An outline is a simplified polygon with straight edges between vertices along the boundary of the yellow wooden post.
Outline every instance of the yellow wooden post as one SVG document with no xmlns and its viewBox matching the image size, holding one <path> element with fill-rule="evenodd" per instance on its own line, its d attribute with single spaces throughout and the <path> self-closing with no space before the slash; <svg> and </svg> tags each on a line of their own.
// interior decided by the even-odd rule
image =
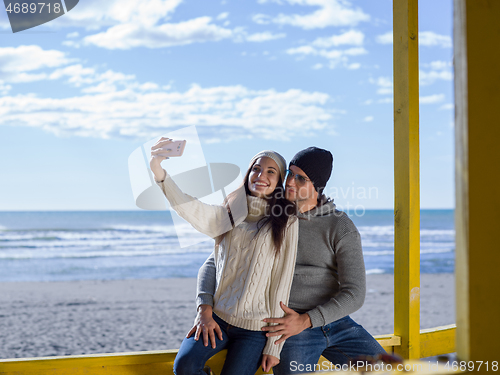
<svg viewBox="0 0 500 375">
<path fill-rule="evenodd" d="M 415 359 L 420 357 L 420 254 L 420 217 L 419 186 L 419 116 L 418 41 L 418 0 L 393 0 L 394 108 L 394 167 L 395 189 L 395 257 L 394 280 L 395 285 L 394 306 L 394 334 L 401 337 L 401 346 L 394 349 L 398 354 L 409 359 Z"/>
<path fill-rule="evenodd" d="M 455 127 L 456 195 L 456 283 L 457 305 L 457 354 L 459 359 L 469 361 L 477 372 L 488 373 L 495 371 L 500 363 L 499 343 L 500 333 L 500 299 L 497 294 L 500 283 L 500 254 L 498 242 L 500 223 L 500 128 L 499 124 L 500 92 L 500 23 L 500 0 L 454 0 L 455 87 L 456 115 Z"/>
</svg>

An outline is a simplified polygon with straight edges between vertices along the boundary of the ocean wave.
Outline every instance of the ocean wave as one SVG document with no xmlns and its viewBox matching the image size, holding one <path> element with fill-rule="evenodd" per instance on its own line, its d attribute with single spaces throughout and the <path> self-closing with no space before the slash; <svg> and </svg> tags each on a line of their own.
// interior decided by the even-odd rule
<svg viewBox="0 0 500 375">
<path fill-rule="evenodd" d="M 420 254 L 434 254 L 445 253 L 449 253 L 454 251 L 454 248 L 450 248 L 448 249 L 444 249 L 440 250 L 436 249 L 424 250 L 420 250 Z"/>
<path fill-rule="evenodd" d="M 357 227 L 362 237 L 365 236 L 394 236 L 394 225 L 388 226 L 363 226 Z M 420 237 L 439 236 L 450 236 L 455 237 L 455 230 L 451 229 L 420 229 Z"/>
<path fill-rule="evenodd" d="M 200 247 L 196 248 L 186 248 L 182 249 L 178 248 L 150 250 L 125 250 L 99 251 L 77 252 L 47 253 L 38 253 L 27 251 L 16 252 L 16 254 L 0 253 L 0 259 L 8 260 L 9 259 L 17 260 L 38 259 L 43 259 L 92 258 L 133 257 L 142 257 L 168 255 L 179 255 L 193 253 L 205 253 L 209 254 L 213 249 L 213 247 Z"/>
<path fill-rule="evenodd" d="M 423 236 L 452 236 L 454 237 L 456 232 L 452 229 L 447 230 L 439 229 L 421 229 L 420 231 L 420 235 Z"/>
<path fill-rule="evenodd" d="M 394 241 L 378 241 L 362 240 L 362 244 L 363 248 L 394 248 Z M 420 241 L 420 247 L 426 247 L 424 248 L 435 247 L 439 248 L 446 247 L 455 247 L 455 242 L 446 241 L 440 242 L 430 242 Z"/>
<path fill-rule="evenodd" d="M 362 244 L 363 248 L 368 247 L 394 247 L 394 241 L 374 241 L 366 240 L 362 239 Z"/>
<path fill-rule="evenodd" d="M 431 247 L 432 248 L 455 248 L 455 242 L 443 241 L 445 242 L 421 242 L 420 245 L 421 249 L 423 247 L 427 248 Z"/>
<path fill-rule="evenodd" d="M 454 247 L 455 246 L 442 249 L 438 249 L 434 248 L 425 250 L 421 249 L 419 254 L 433 254 L 450 253 L 454 251 Z M 392 255 L 394 254 L 394 250 L 382 250 L 378 251 L 364 250 L 362 255 L 369 256 L 377 256 Z"/>
<path fill-rule="evenodd" d="M 379 236 L 386 235 L 394 235 L 394 227 L 393 225 L 389 225 L 387 226 L 359 226 L 358 229 L 362 237 L 366 235 L 375 235 Z"/>
<path fill-rule="evenodd" d="M 110 240 L 149 239 L 154 238 L 158 239 L 163 238 L 175 238 L 180 235 L 199 236 L 205 236 L 194 230 L 190 232 L 181 227 L 178 231 L 175 228 L 170 230 L 158 231 L 131 231 L 109 230 L 97 230 L 91 231 L 87 230 L 71 231 L 50 230 L 48 231 L 9 231 L 0 233 L 0 242 L 17 241 L 59 241 L 57 240 L 66 241 L 76 240 L 81 241 L 104 240 Z"/>
<path fill-rule="evenodd" d="M 379 269 L 378 268 L 374 269 L 366 270 L 366 274 L 368 275 L 369 274 L 383 274 L 386 272 L 382 269 Z"/>
<path fill-rule="evenodd" d="M 119 231 L 132 232 L 145 232 L 150 233 L 148 232 L 169 233 L 175 233 L 175 229 L 173 225 L 138 225 L 120 224 L 115 225 L 111 225 L 105 229 L 110 229 Z"/>
<path fill-rule="evenodd" d="M 368 256 L 374 256 L 389 255 L 393 255 L 394 253 L 394 251 L 392 250 L 386 250 L 382 251 L 363 251 L 363 255 Z"/>
</svg>

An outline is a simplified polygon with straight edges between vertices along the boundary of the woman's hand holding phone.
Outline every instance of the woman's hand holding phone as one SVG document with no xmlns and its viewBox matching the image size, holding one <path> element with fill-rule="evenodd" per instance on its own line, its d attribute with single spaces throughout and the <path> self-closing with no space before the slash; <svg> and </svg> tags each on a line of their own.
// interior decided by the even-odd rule
<svg viewBox="0 0 500 375">
<path fill-rule="evenodd" d="M 156 144 L 152 146 L 151 151 L 150 167 L 157 181 L 163 181 L 165 178 L 165 172 L 161 166 L 161 162 L 171 157 L 181 156 L 184 150 L 185 145 L 187 141 L 174 141 L 169 138 L 161 137 Z"/>
</svg>

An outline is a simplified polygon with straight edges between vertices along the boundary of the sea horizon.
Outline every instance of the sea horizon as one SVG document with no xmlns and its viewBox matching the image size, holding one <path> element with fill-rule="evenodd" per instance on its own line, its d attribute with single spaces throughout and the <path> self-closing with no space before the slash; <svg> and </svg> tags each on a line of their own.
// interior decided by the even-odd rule
<svg viewBox="0 0 500 375">
<path fill-rule="evenodd" d="M 199 268 L 213 250 L 213 240 L 206 240 L 188 224 L 174 226 L 170 215 L 165 211 L 119 210 L 88 211 L 0 211 L 0 282 L 23 281 L 113 280 L 118 279 L 149 279 L 183 277 L 196 277 Z M 455 252 L 454 209 L 421 209 L 421 273 L 453 273 Z M 362 216 L 350 215 L 361 235 L 367 274 L 392 274 L 394 249 L 394 217 L 392 209 L 367 209 Z M 185 248 L 180 248 L 178 236 L 185 236 L 199 243 Z"/>
</svg>

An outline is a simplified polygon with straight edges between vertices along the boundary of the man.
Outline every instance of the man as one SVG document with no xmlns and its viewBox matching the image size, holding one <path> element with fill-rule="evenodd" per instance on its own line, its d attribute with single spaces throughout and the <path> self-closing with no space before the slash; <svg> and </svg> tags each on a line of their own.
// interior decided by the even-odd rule
<svg viewBox="0 0 500 375">
<path fill-rule="evenodd" d="M 280 363 L 273 368 L 273 373 L 280 375 L 315 371 L 329 369 L 317 365 L 321 354 L 337 366 L 348 364 L 351 359 L 361 355 L 374 355 L 386 352 L 369 333 L 348 316 L 360 308 L 364 302 L 366 287 L 365 271 L 359 232 L 347 215 L 335 209 L 335 204 L 322 193 L 330 177 L 333 166 L 333 157 L 329 151 L 313 147 L 298 152 L 290 162 L 286 183 L 286 199 L 296 202 L 299 213 L 299 234 L 296 264 L 288 306 L 281 305 L 286 315 L 282 318 L 270 318 L 263 320 L 276 325 L 261 328 L 270 336 L 281 336 L 277 343 L 287 340 L 281 353 Z M 214 257 L 209 257 L 199 272 L 197 305 L 199 311 L 196 323 L 189 334 L 202 335 L 206 346 L 209 340 L 215 344 L 215 335 L 220 333 L 211 321 L 211 309 L 215 275 Z"/>
</svg>

